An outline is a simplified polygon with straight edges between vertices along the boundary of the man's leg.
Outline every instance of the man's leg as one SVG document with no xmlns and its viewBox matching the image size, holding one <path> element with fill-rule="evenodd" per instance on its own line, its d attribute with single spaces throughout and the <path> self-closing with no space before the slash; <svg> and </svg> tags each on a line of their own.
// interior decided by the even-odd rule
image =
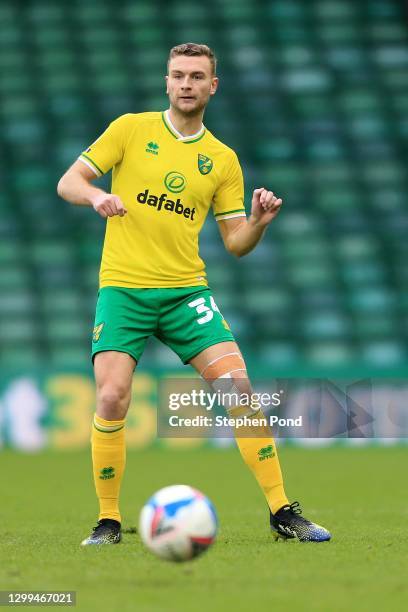
<svg viewBox="0 0 408 612">
<path fill-rule="evenodd" d="M 119 508 L 119 492 L 126 459 L 125 434 L 125 419 L 130 402 L 132 379 L 136 361 L 126 353 L 114 351 L 104 351 L 96 354 L 94 360 L 94 368 L 96 384 L 96 411 L 93 422 L 91 439 L 93 468 L 95 486 L 100 508 L 98 527 L 90 537 L 84 540 L 83 544 L 116 543 L 120 538 L 120 528 L 121 518 Z"/>
<path fill-rule="evenodd" d="M 270 510 L 270 524 L 275 538 L 296 538 L 301 541 L 322 542 L 330 540 L 331 535 L 325 528 L 308 520 L 301 515 L 301 510 L 298 502 L 289 503 L 285 494 L 280 466 L 275 443 L 269 426 L 251 425 L 243 429 L 235 429 L 235 434 L 238 447 L 244 460 L 255 476 L 266 497 Z M 190 360 L 191 364 L 203 378 L 216 387 L 221 383 L 225 393 L 228 381 L 232 392 L 251 394 L 252 392 L 243 358 L 235 342 L 222 342 L 209 347 Z M 258 420 L 264 416 L 260 410 L 256 412 L 245 407 L 245 411 Z M 241 407 L 234 408 L 228 406 L 228 412 L 233 416 L 242 416 Z"/>
<path fill-rule="evenodd" d="M 255 476 L 266 498 L 268 505 L 273 513 L 289 503 L 284 490 L 282 475 L 276 447 L 270 427 L 255 426 L 241 431 L 241 436 L 239 429 L 235 434 L 235 438 L 242 457 Z M 231 385 L 235 385 L 241 393 L 251 394 L 252 392 L 246 369 L 245 363 L 236 342 L 224 342 L 209 347 L 193 358 L 190 362 L 200 375 L 211 384 L 218 378 L 227 376 L 231 378 Z M 268 447 L 272 447 L 265 461 L 263 455 L 258 454 L 260 450 Z M 257 411 L 256 418 L 258 419 L 264 415 Z"/>
</svg>

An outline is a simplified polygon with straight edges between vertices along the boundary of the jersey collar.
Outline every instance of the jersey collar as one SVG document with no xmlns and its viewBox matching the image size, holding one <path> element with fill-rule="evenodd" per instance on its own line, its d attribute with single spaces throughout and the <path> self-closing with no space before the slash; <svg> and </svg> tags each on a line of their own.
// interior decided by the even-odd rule
<svg viewBox="0 0 408 612">
<path fill-rule="evenodd" d="M 201 139 L 204 135 L 206 130 L 204 124 L 202 124 L 200 130 L 196 133 L 192 135 L 184 136 L 175 128 L 170 119 L 169 112 L 168 110 L 162 112 L 162 119 L 165 126 L 172 135 L 176 139 L 187 144 L 190 143 L 196 142 Z"/>
</svg>

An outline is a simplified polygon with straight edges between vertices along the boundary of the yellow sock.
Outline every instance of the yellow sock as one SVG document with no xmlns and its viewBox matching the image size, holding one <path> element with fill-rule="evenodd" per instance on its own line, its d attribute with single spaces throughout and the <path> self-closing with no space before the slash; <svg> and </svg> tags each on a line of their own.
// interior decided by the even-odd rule
<svg viewBox="0 0 408 612">
<path fill-rule="evenodd" d="M 284 490 L 282 474 L 278 457 L 276 446 L 269 426 L 258 425 L 245 428 L 241 428 L 237 429 L 236 441 L 242 457 L 255 476 L 266 498 L 272 513 L 276 512 L 284 505 L 289 503 Z M 265 418 L 261 410 L 253 418 L 258 419 Z M 241 437 L 243 433 L 244 435 L 253 437 Z"/>
<path fill-rule="evenodd" d="M 94 479 L 96 491 L 100 506 L 99 519 L 110 518 L 121 522 L 121 518 L 119 510 L 119 494 L 121 481 L 125 466 L 126 457 L 125 434 L 124 426 L 125 420 L 108 421 L 100 417 L 95 414 L 92 429 L 91 443 L 92 445 L 92 455 Z"/>
</svg>

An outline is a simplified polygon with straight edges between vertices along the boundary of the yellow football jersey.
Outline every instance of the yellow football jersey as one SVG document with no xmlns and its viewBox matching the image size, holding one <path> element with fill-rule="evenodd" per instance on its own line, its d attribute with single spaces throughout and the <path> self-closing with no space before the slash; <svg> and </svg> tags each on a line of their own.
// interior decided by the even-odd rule
<svg viewBox="0 0 408 612">
<path fill-rule="evenodd" d="M 107 219 L 106 231 L 100 271 L 100 287 L 117 286 L 133 288 L 198 286 L 207 284 L 204 263 L 199 255 L 198 236 L 211 205 L 217 220 L 245 216 L 242 172 L 235 152 L 215 138 L 204 126 L 194 136 L 184 137 L 173 127 L 167 111 L 123 115 L 111 123 L 107 129 L 79 158 L 100 176 L 112 169 L 112 193 L 120 197 L 128 211 L 124 217 L 115 216 Z"/>
</svg>

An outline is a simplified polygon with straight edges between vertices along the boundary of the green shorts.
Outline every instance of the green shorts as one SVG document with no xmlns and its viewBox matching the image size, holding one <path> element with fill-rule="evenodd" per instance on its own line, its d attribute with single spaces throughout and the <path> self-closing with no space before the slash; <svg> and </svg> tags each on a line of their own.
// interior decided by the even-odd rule
<svg viewBox="0 0 408 612">
<path fill-rule="evenodd" d="M 216 305 L 208 287 L 152 288 L 126 288 L 110 286 L 99 289 L 92 343 L 92 359 L 97 352 L 115 350 L 130 354 L 135 360 L 139 361 L 148 338 L 153 335 L 170 347 L 185 364 L 204 349 L 219 342 L 234 341 L 232 332 Z"/>
</svg>

